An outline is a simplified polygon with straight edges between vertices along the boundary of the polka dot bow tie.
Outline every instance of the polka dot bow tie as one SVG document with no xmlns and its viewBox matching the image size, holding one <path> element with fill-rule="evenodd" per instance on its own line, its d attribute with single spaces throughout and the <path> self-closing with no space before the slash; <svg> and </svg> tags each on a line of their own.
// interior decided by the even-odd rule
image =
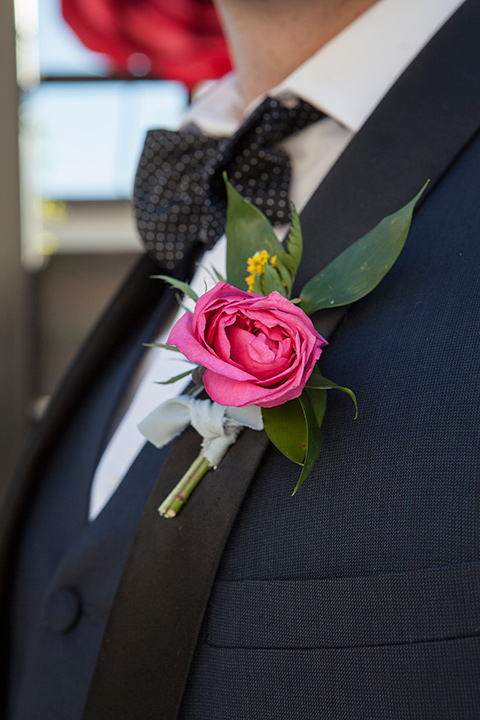
<svg viewBox="0 0 480 720">
<path fill-rule="evenodd" d="M 197 128 L 179 131 L 153 130 L 148 133 L 136 176 L 134 192 L 134 208 L 140 234 L 148 250 L 162 268 L 170 272 L 182 263 L 183 257 L 201 242 L 209 249 L 223 234 L 226 215 L 226 195 L 222 172 L 227 171 L 228 179 L 241 194 L 253 203 L 277 226 L 290 220 L 288 193 L 291 171 L 290 160 L 286 152 L 277 146 L 280 141 L 324 117 L 321 112 L 302 100 L 293 99 L 284 102 L 268 97 L 252 114 L 231 138 L 211 138 L 199 132 Z"/>
</svg>

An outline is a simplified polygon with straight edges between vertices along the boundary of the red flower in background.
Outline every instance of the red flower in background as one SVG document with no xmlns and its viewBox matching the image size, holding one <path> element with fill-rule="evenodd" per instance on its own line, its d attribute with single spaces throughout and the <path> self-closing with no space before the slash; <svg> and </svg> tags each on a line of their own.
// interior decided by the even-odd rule
<svg viewBox="0 0 480 720">
<path fill-rule="evenodd" d="M 137 63 L 141 66 L 142 56 L 146 56 L 150 63 L 149 74 L 160 78 L 180 80 L 191 89 L 201 80 L 218 78 L 230 69 L 228 53 L 216 12 L 211 0 L 62 0 L 63 16 L 83 43 L 92 50 L 106 54 L 111 58 L 118 72 L 133 74 L 145 74 L 136 70 Z"/>
</svg>

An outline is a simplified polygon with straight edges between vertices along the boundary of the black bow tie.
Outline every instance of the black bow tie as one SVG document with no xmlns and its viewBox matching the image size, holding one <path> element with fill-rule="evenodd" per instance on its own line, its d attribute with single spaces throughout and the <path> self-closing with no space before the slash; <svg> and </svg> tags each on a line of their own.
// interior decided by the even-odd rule
<svg viewBox="0 0 480 720">
<path fill-rule="evenodd" d="M 183 260 L 188 246 L 203 243 L 210 249 L 224 232 L 226 212 L 226 195 L 223 176 L 225 170 L 230 181 L 239 192 L 262 210 L 274 225 L 282 225 L 290 220 L 288 194 L 291 171 L 290 160 L 286 152 L 277 146 L 280 141 L 325 116 L 303 100 L 284 101 L 267 97 L 231 138 L 211 138 L 189 127 L 179 132 L 157 129 L 148 132 L 136 176 L 134 192 L 134 205 L 139 231 L 147 249 L 163 269 L 171 272 Z"/>
</svg>

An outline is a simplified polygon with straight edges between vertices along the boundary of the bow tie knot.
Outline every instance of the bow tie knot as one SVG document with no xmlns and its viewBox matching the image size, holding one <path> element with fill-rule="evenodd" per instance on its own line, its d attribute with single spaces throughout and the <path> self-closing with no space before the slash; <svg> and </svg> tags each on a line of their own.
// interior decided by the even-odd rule
<svg viewBox="0 0 480 720">
<path fill-rule="evenodd" d="M 321 119 L 323 114 L 302 100 L 286 103 L 274 98 L 266 98 L 231 138 L 210 138 L 196 128 L 188 127 L 178 132 L 163 130 L 148 131 L 136 177 L 134 192 L 134 205 L 139 231 L 148 251 L 153 255 L 162 268 L 172 272 L 191 248 L 202 242 L 209 249 L 224 233 L 226 213 L 226 195 L 223 177 L 225 171 L 234 187 L 264 213 L 275 226 L 285 224 L 290 218 L 288 194 L 291 171 L 290 159 L 285 151 L 277 146 L 283 139 Z"/>
</svg>

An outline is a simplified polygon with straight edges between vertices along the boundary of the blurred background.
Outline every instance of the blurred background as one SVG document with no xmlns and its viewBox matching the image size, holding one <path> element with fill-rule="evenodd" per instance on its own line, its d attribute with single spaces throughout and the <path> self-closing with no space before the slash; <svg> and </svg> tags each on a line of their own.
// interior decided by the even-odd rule
<svg viewBox="0 0 480 720">
<path fill-rule="evenodd" d="M 41 416 L 52 392 L 83 339 L 141 250 L 133 220 L 130 201 L 136 167 L 148 127 L 176 128 L 193 94 L 207 82 L 222 75 L 231 67 L 211 0 L 6 0 L 0 7 L 0 142 L 1 146 L 0 187 L 0 441 L 3 461 L 0 466 L 0 496 L 12 472 L 30 426 Z"/>
</svg>

